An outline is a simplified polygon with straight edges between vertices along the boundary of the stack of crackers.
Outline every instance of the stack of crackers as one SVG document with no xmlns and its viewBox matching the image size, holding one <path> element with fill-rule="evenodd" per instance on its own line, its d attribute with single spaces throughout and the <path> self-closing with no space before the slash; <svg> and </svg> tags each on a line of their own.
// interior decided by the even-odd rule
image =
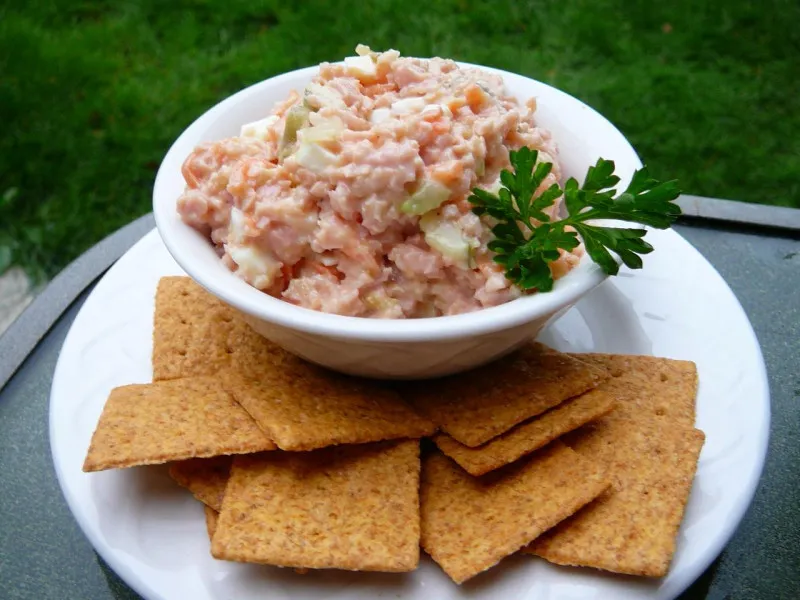
<svg viewBox="0 0 800 600">
<path fill-rule="evenodd" d="M 236 312 L 182 276 L 161 279 L 156 296 L 152 383 L 123 386 L 112 390 L 91 441 L 83 471 L 168 463 L 170 475 L 205 505 L 212 555 L 219 559 L 296 568 L 405 572 L 417 568 L 421 546 L 456 583 L 462 583 L 520 550 L 555 563 L 654 577 L 667 573 L 704 437 L 694 426 L 697 375 L 694 363 L 650 357 L 560 353 L 535 342 L 495 363 L 456 376 L 406 384 L 369 381 L 333 373 L 292 356 L 252 331 Z"/>
</svg>

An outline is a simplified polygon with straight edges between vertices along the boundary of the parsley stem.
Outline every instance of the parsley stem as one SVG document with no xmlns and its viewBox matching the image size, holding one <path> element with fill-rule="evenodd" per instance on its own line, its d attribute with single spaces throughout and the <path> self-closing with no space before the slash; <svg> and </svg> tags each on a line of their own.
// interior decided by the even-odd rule
<svg viewBox="0 0 800 600">
<path fill-rule="evenodd" d="M 589 169 L 582 185 L 571 177 L 562 189 L 556 182 L 541 194 L 535 195 L 553 166 L 548 163 L 537 163 L 538 151 L 523 147 L 509 154 L 512 171 L 504 170 L 501 174 L 502 189 L 496 194 L 476 187 L 469 199 L 476 215 L 490 214 L 496 221 L 492 228 L 495 239 L 489 242 L 489 250 L 494 253 L 493 260 L 504 266 L 506 278 L 524 290 L 550 291 L 554 283 L 550 263 L 558 260 L 562 252 L 572 252 L 582 240 L 587 253 L 607 274 L 615 275 L 620 261 L 630 268 L 642 268 L 641 256 L 652 251 L 652 246 L 643 240 L 647 230 L 604 227 L 587 223 L 593 220 L 608 219 L 636 223 L 657 228 L 667 228 L 680 215 L 680 208 L 673 202 L 681 192 L 674 181 L 661 183 L 649 177 L 645 168 L 637 171 L 627 189 L 615 199 L 619 177 L 614 176 L 614 162 L 602 159 Z M 562 197 L 568 215 L 561 220 L 552 220 L 547 211 Z"/>
</svg>

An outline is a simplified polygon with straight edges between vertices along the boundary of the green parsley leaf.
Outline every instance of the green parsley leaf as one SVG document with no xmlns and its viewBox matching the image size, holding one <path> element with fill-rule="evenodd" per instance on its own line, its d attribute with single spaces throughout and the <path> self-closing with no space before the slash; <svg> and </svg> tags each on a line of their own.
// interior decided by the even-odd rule
<svg viewBox="0 0 800 600">
<path fill-rule="evenodd" d="M 487 246 L 495 255 L 493 260 L 504 267 L 507 278 L 524 290 L 551 291 L 554 283 L 549 264 L 559 259 L 561 250 L 573 251 L 582 239 L 587 253 L 609 275 L 617 275 L 620 266 L 612 253 L 630 269 L 642 268 L 642 255 L 652 252 L 654 248 L 644 240 L 647 230 L 600 226 L 593 221 L 607 219 L 636 223 L 660 229 L 667 229 L 682 212 L 673 201 L 681 194 L 676 181 L 660 182 L 651 178 L 645 168 L 636 171 L 628 187 L 617 197 L 615 188 L 621 179 L 614 174 L 615 162 L 602 159 L 589 168 L 582 187 L 573 177 L 567 181 L 563 190 L 555 183 L 537 196 L 537 191 L 553 168 L 551 163 L 537 162 L 538 152 L 526 147 L 510 153 L 511 170 L 501 171 L 502 186 L 497 194 L 476 187 L 469 198 L 474 214 L 490 216 L 499 222 L 491 228 L 495 238 Z M 553 222 L 547 212 L 563 194 L 568 216 Z"/>
</svg>

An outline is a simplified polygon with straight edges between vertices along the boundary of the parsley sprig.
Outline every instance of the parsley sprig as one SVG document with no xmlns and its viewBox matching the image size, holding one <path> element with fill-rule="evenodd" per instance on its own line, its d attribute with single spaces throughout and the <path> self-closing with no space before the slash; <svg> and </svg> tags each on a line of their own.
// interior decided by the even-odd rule
<svg viewBox="0 0 800 600">
<path fill-rule="evenodd" d="M 614 161 L 600 159 L 588 171 L 582 187 L 574 178 L 568 179 L 563 190 L 555 183 L 538 196 L 533 195 L 553 168 L 551 163 L 537 162 L 538 152 L 526 147 L 510 152 L 510 160 L 513 171 L 505 170 L 500 173 L 502 186 L 497 194 L 475 187 L 469 199 L 476 215 L 488 214 L 498 222 L 491 228 L 495 238 L 487 246 L 495 253 L 494 261 L 504 266 L 507 278 L 525 290 L 535 289 L 541 292 L 552 291 L 554 281 L 548 264 L 560 258 L 559 250 L 571 251 L 579 245 L 579 236 L 591 258 L 609 275 L 616 275 L 619 267 L 612 252 L 628 267 L 636 269 L 643 267 L 641 256 L 652 251 L 653 247 L 643 240 L 647 230 L 610 227 L 593 224 L 595 220 L 608 219 L 637 223 L 660 229 L 667 229 L 682 211 L 674 201 L 680 194 L 676 181 L 659 182 L 648 175 L 646 168 L 636 171 L 628 187 L 617 197 L 615 186 L 621 181 L 614 173 Z M 553 221 L 545 211 L 563 195 L 568 217 Z"/>
</svg>

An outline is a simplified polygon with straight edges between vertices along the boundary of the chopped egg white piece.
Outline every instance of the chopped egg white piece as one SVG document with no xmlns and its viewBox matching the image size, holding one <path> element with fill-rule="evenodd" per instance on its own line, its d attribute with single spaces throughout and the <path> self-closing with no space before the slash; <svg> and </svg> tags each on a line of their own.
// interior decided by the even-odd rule
<svg viewBox="0 0 800 600">
<path fill-rule="evenodd" d="M 361 81 L 367 83 L 373 81 L 377 74 L 376 66 L 375 63 L 369 55 L 363 56 L 347 57 L 343 60 L 349 72 Z"/>
<path fill-rule="evenodd" d="M 318 109 L 324 106 L 329 106 L 340 109 L 346 108 L 346 105 L 341 95 L 333 88 L 315 83 L 311 83 L 306 86 L 304 93 L 305 97 L 305 103 L 314 109 Z"/>
<path fill-rule="evenodd" d="M 553 157 L 548 153 L 543 150 L 538 151 L 537 159 L 536 164 L 544 163 L 554 163 L 555 161 Z"/>
<path fill-rule="evenodd" d="M 232 260 L 237 266 L 239 276 L 250 282 L 259 289 L 265 289 L 270 286 L 280 271 L 281 263 L 267 252 L 253 245 L 252 240 L 248 240 L 248 227 L 250 223 L 249 217 L 237 207 L 231 209 L 227 243 L 225 247 Z"/>
<path fill-rule="evenodd" d="M 370 115 L 370 122 L 373 124 L 377 124 L 387 120 L 391 118 L 391 110 L 387 108 L 378 108 L 374 109 Z"/>
<path fill-rule="evenodd" d="M 281 263 L 266 252 L 251 246 L 240 246 L 233 244 L 227 244 L 226 249 L 231 258 L 236 264 L 238 268 L 237 273 L 247 281 L 251 282 L 256 288 L 264 289 L 270 286 L 281 269 Z"/>
<path fill-rule="evenodd" d="M 484 188 L 489 192 L 496 195 L 498 194 L 503 185 L 500 178 L 498 178 L 489 185 Z"/>
<path fill-rule="evenodd" d="M 405 98 L 394 102 L 391 106 L 391 112 L 396 115 L 405 115 L 420 112 L 424 110 L 426 106 L 425 98 L 416 97 L 411 98 Z"/>
<path fill-rule="evenodd" d="M 442 116 L 449 118 L 453 118 L 453 114 L 449 107 L 445 104 L 432 104 L 425 107 L 422 111 L 423 118 L 433 120 Z"/>
<path fill-rule="evenodd" d="M 235 207 L 232 207 L 230 215 L 230 219 L 228 233 L 228 243 L 237 244 L 243 243 L 246 236 L 247 218 L 241 210 Z"/>
<path fill-rule="evenodd" d="M 340 122 L 338 126 L 336 123 L 325 123 L 308 128 L 301 129 L 298 133 L 298 138 L 302 143 L 330 145 L 339 139 L 344 129 Z"/>
<path fill-rule="evenodd" d="M 245 124 L 241 127 L 240 134 L 241 137 L 248 137 L 266 140 L 270 137 L 270 129 L 279 121 L 278 117 L 273 115 L 257 121 Z"/>
<path fill-rule="evenodd" d="M 316 173 L 320 173 L 327 167 L 337 162 L 337 156 L 331 152 L 314 143 L 301 143 L 294 157 L 299 165 Z"/>
</svg>

